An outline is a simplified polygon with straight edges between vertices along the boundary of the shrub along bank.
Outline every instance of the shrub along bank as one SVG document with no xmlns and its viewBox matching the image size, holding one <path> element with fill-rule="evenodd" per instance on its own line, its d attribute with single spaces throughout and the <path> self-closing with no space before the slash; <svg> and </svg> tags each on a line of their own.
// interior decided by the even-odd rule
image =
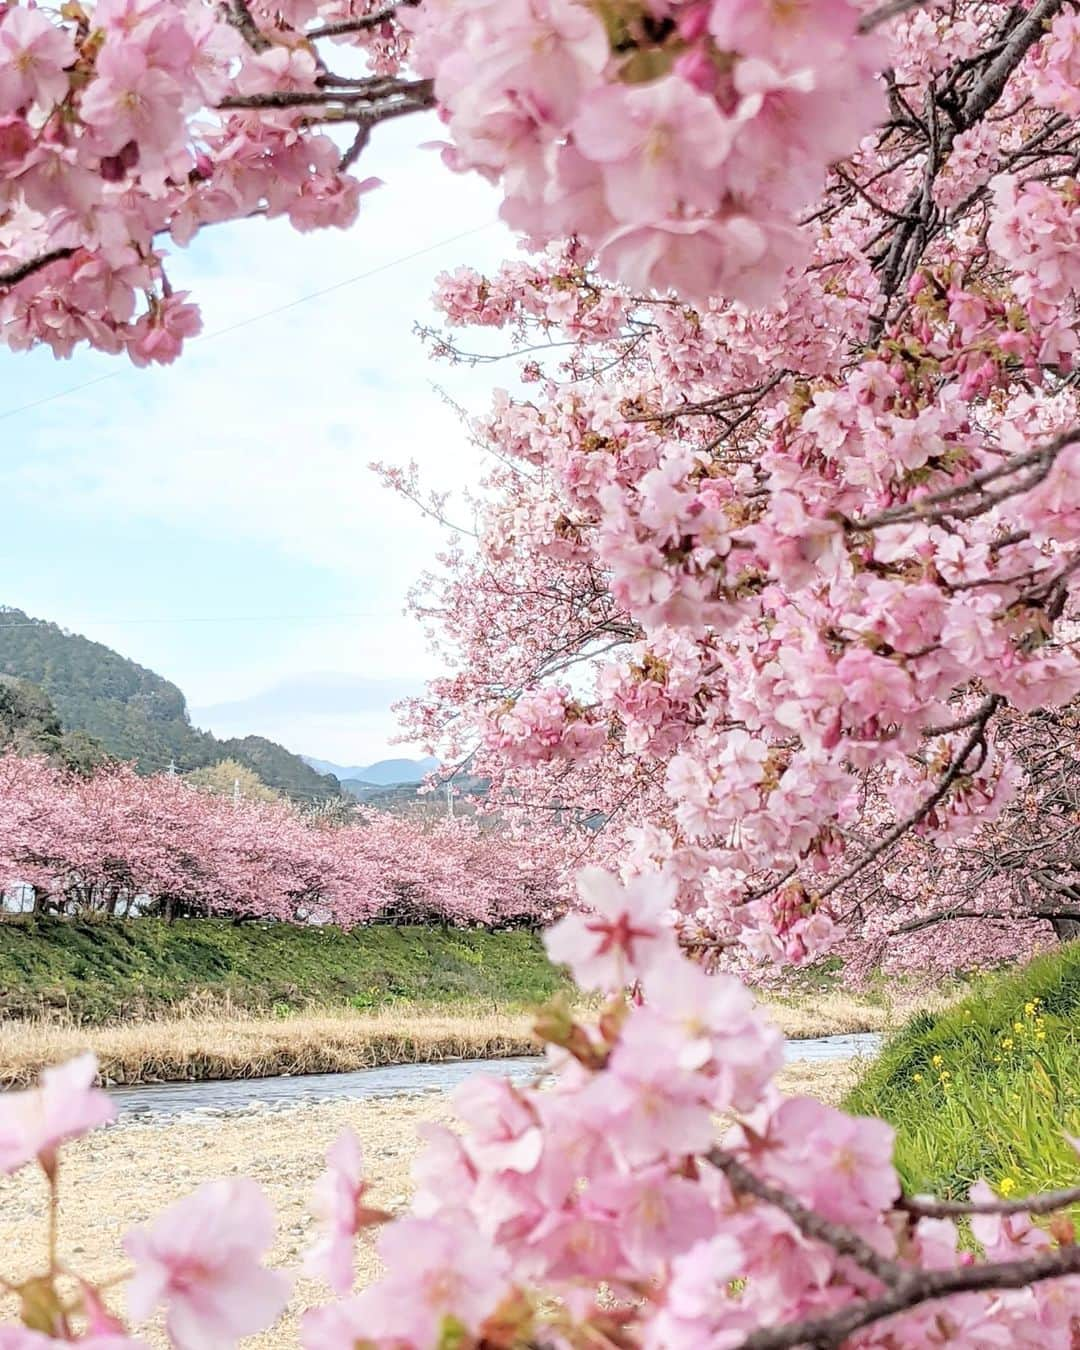
<svg viewBox="0 0 1080 1350">
<path fill-rule="evenodd" d="M 1063 1134 L 1080 1134 L 1080 942 L 1072 942 L 1041 957 L 1017 972 L 982 978 L 966 998 L 942 1012 L 918 1012 L 886 1046 L 844 1102 L 845 1110 L 886 1118 L 897 1130 L 896 1162 L 907 1190 L 963 1199 L 974 1180 L 985 1178 L 1003 1195 L 1031 1193 L 1076 1184 L 1080 1161 Z"/>
<path fill-rule="evenodd" d="M 231 1007 L 250 1013 L 286 1013 L 300 1008 L 349 1006 L 364 1011 L 405 1004 L 436 1008 L 481 1007 L 515 1010 L 542 1002 L 567 985 L 561 974 L 547 961 L 539 938 L 533 933 L 372 925 L 345 932 L 336 928 L 270 924 L 235 925 L 215 920 L 75 920 L 21 916 L 0 921 L 0 1016 L 27 1017 L 61 1013 L 78 1022 L 100 1024 L 174 1012 L 192 1006 Z"/>
</svg>

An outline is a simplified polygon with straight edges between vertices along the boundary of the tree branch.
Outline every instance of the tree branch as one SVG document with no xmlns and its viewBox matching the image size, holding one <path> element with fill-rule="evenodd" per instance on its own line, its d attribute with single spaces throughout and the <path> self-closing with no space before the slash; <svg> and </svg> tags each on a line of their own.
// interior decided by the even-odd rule
<svg viewBox="0 0 1080 1350">
<path fill-rule="evenodd" d="M 929 0 L 890 0 L 862 18 L 856 29 L 861 34 L 866 34 L 881 24 L 915 9 L 922 8 Z"/>
<path fill-rule="evenodd" d="M 78 250 L 74 247 L 61 247 L 53 250 L 36 258 L 18 265 L 6 272 L 0 273 L 0 288 L 9 289 L 31 275 L 55 262 L 72 257 Z"/>
<path fill-rule="evenodd" d="M 967 1201 L 940 1201 L 914 1196 L 902 1196 L 897 1206 L 916 1217 L 945 1218 L 969 1215 L 1008 1215 L 1019 1214 L 1044 1215 L 1065 1209 L 1080 1202 L 1080 1186 L 1014 1199 L 985 1202 Z"/>
<path fill-rule="evenodd" d="M 368 115 L 376 118 L 380 116 L 380 104 L 373 101 L 385 102 L 389 109 L 418 109 L 432 106 L 434 102 L 433 82 L 429 80 L 410 81 L 380 81 L 377 86 L 351 90 L 345 89 L 334 91 L 319 89 L 308 91 L 286 91 L 227 97 L 216 106 L 221 110 L 313 107 L 331 105 L 364 106 Z M 397 96 L 402 102 L 389 102 Z"/>
<path fill-rule="evenodd" d="M 922 821 L 945 798 L 956 779 L 961 775 L 971 753 L 984 741 L 986 727 L 993 714 L 1005 702 L 1000 695 L 992 695 L 983 702 L 970 734 L 959 752 L 952 761 L 937 787 L 910 815 L 891 829 L 855 863 L 818 893 L 818 898 L 822 900 L 854 877 L 884 852 L 890 848 L 907 832 Z"/>
<path fill-rule="evenodd" d="M 363 17 L 329 23 L 309 31 L 304 36 L 310 40 L 317 40 L 372 30 L 391 20 L 399 9 L 417 6 L 421 0 L 397 0 L 397 3 L 387 5 L 381 9 Z"/>
<path fill-rule="evenodd" d="M 825 1219 L 790 1195 L 762 1179 L 726 1150 L 714 1147 L 706 1156 L 707 1160 L 726 1175 L 734 1190 L 754 1197 L 782 1211 L 804 1236 L 825 1243 L 838 1253 L 850 1258 L 866 1271 L 887 1286 L 895 1285 L 904 1278 L 904 1272 L 892 1261 L 884 1257 L 854 1231 Z"/>
<path fill-rule="evenodd" d="M 970 1292 L 990 1292 L 1019 1289 L 1047 1280 L 1080 1273 L 1080 1247 L 1071 1245 L 1022 1261 L 967 1266 L 946 1270 L 924 1270 L 905 1275 L 899 1285 L 878 1297 L 853 1304 L 832 1315 L 754 1332 L 741 1343 L 737 1350 L 791 1350 L 799 1346 L 812 1346 L 819 1350 L 839 1346 L 857 1330 L 906 1310 L 959 1293 Z"/>
<path fill-rule="evenodd" d="M 858 532 L 869 531 L 891 524 L 917 522 L 930 522 L 945 516 L 965 519 L 984 512 L 1006 498 L 1031 489 L 1043 480 L 1061 450 L 1080 440 L 1080 427 L 1072 427 L 1049 442 L 977 473 L 963 483 L 882 511 L 876 515 L 860 520 L 847 519 L 843 523 L 847 529 Z M 1035 468 L 1037 472 L 1021 485 L 986 497 L 973 505 L 961 504 L 950 510 L 950 503 L 959 503 L 991 484 L 1028 468 Z"/>
<path fill-rule="evenodd" d="M 942 922 L 965 919 L 994 919 L 1018 921 L 1022 920 L 1047 919 L 1051 917 L 1050 911 L 1035 911 L 1024 913 L 1004 909 L 982 910 L 966 908 L 944 908 L 904 922 L 888 932 L 890 937 L 918 931 Z M 1080 911 L 1072 912 L 1063 910 L 1053 912 L 1053 917 L 1080 919 Z"/>
<path fill-rule="evenodd" d="M 229 25 L 238 31 L 252 50 L 258 53 L 269 49 L 272 44 L 255 22 L 245 0 L 231 0 L 231 3 L 223 3 L 222 11 Z"/>
</svg>

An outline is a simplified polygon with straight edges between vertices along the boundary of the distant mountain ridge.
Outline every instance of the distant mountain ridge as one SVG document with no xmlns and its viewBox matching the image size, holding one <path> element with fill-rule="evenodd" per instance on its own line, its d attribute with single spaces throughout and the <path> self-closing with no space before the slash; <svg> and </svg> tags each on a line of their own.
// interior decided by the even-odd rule
<svg viewBox="0 0 1080 1350">
<path fill-rule="evenodd" d="M 278 743 L 256 735 L 222 740 L 191 725 L 184 694 L 175 684 L 105 646 L 45 620 L 36 619 L 15 608 L 0 606 L 0 674 L 27 681 L 45 691 L 66 731 L 87 733 L 113 757 L 134 761 L 140 773 L 162 772 L 174 763 L 181 774 L 231 757 L 252 770 L 268 785 L 288 795 L 300 798 L 332 798 L 342 794 L 337 776 L 323 774 Z"/>
<path fill-rule="evenodd" d="M 308 756 L 303 756 L 305 763 L 318 772 L 335 776 L 343 784 L 349 782 L 373 786 L 394 786 L 407 783 L 419 783 L 430 773 L 439 768 L 439 761 L 431 756 L 419 759 L 395 758 L 381 760 L 366 766 L 346 766 Z"/>
</svg>

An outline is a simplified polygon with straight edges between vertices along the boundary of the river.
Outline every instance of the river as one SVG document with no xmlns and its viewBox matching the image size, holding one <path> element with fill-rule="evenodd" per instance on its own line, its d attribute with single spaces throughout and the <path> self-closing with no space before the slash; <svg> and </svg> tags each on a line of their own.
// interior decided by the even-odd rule
<svg viewBox="0 0 1080 1350">
<path fill-rule="evenodd" d="M 347 1098 L 364 1099 L 449 1090 L 478 1072 L 502 1074 L 514 1081 L 526 1081 L 536 1076 L 542 1063 L 536 1056 L 486 1060 L 456 1060 L 417 1064 L 406 1064 L 339 1073 L 191 1082 L 174 1082 L 108 1089 L 122 1119 L 191 1113 L 228 1114 L 260 1106 L 275 1107 Z M 882 1037 L 875 1032 L 786 1041 L 787 1061 L 835 1060 L 874 1055 L 881 1043 Z"/>
</svg>

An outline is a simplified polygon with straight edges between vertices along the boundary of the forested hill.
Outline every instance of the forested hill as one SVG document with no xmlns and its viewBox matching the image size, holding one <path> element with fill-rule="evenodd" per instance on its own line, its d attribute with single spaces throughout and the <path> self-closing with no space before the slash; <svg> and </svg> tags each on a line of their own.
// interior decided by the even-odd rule
<svg viewBox="0 0 1080 1350">
<path fill-rule="evenodd" d="M 231 758 L 253 770 L 265 784 L 297 797 L 333 797 L 341 793 L 336 777 L 320 774 L 282 746 L 258 736 L 221 740 L 191 725 L 183 693 L 176 685 L 107 647 L 13 608 L 0 607 L 0 674 L 32 682 L 47 694 L 67 731 L 88 733 L 114 757 L 134 761 L 141 773 L 163 772 L 173 761 L 181 773 Z"/>
</svg>

